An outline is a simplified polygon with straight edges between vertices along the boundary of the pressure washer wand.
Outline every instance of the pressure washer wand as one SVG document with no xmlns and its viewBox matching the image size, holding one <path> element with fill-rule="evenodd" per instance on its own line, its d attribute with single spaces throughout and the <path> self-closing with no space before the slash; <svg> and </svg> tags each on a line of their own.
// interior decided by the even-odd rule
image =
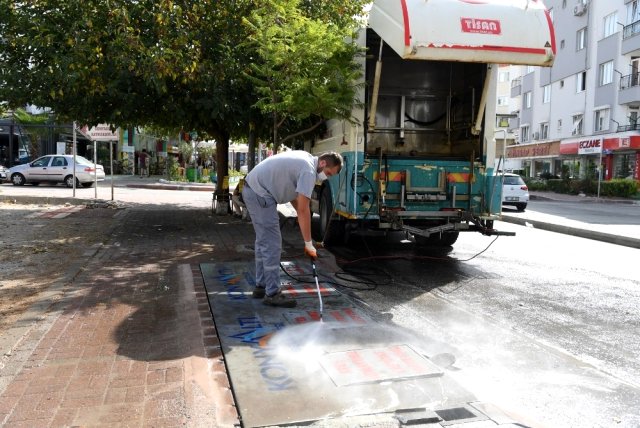
<svg viewBox="0 0 640 428">
<path fill-rule="evenodd" d="M 316 269 L 315 262 L 313 258 L 311 258 L 311 260 L 313 275 L 315 280 L 316 286 L 319 302 L 319 306 L 320 320 L 324 319 L 323 318 L 323 303 L 320 288 Z"/>
</svg>

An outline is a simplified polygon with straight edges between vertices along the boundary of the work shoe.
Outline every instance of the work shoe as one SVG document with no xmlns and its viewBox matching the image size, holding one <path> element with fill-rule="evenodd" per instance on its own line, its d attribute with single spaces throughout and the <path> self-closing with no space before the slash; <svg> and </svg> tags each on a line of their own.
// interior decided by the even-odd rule
<svg viewBox="0 0 640 428">
<path fill-rule="evenodd" d="M 252 293 L 252 297 L 255 298 L 261 299 L 265 297 L 266 292 L 264 287 L 260 287 L 256 286 L 253 291 Z"/>
<path fill-rule="evenodd" d="M 264 295 L 263 304 L 270 306 L 290 308 L 294 308 L 297 304 L 297 300 L 287 297 L 283 294 L 280 289 L 275 295 L 271 296 Z"/>
</svg>

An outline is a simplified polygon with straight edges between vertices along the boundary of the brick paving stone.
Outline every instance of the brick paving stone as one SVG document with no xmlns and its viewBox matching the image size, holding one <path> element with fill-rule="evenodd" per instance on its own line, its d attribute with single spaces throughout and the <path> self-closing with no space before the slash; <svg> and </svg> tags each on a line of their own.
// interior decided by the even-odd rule
<svg viewBox="0 0 640 428">
<path fill-rule="evenodd" d="M 252 244 L 251 224 L 232 218 L 219 222 L 197 210 L 149 207 L 141 206 L 124 210 L 114 220 L 112 231 L 65 289 L 65 294 L 50 308 L 47 324 L 37 325 L 15 349 L 20 361 L 13 361 L 13 379 L 4 390 L 0 390 L 0 426 L 59 427 L 71 426 L 220 427 L 240 425 L 198 264 L 212 260 L 238 260 L 237 244 Z M 185 370 L 199 358 L 206 362 L 207 381 L 193 385 Z M 211 390 L 204 392 L 200 389 L 207 385 Z M 56 221 L 70 221 L 74 216 Z"/>
</svg>

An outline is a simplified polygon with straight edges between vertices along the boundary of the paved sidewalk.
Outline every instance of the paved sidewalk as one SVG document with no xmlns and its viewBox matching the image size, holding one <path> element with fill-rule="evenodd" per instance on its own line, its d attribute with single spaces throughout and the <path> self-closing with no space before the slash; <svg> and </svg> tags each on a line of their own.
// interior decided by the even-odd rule
<svg viewBox="0 0 640 428">
<path fill-rule="evenodd" d="M 121 426 L 168 426 L 213 427 L 237 426 L 239 422 L 199 269 L 199 262 L 250 259 L 253 255 L 236 251 L 239 245 L 252 243 L 252 225 L 229 217 L 216 219 L 205 209 L 182 209 L 170 206 L 141 205 L 117 211 L 110 236 L 88 257 L 85 265 L 73 265 L 65 275 L 67 281 L 49 290 L 48 298 L 29 311 L 11 328 L 0 333 L 0 426 L 12 427 Z M 92 214 L 83 210 L 58 221 L 79 221 L 77 216 Z"/>
</svg>

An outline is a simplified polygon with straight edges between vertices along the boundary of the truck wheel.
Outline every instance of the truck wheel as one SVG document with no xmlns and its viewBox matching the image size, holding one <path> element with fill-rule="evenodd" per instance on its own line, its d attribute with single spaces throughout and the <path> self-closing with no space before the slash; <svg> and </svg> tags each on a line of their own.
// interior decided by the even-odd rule
<svg viewBox="0 0 640 428">
<path fill-rule="evenodd" d="M 414 235 L 415 240 L 417 245 L 421 246 L 442 247 L 452 246 L 457 240 L 459 236 L 459 232 L 444 232 L 441 234 L 434 234 L 427 237 L 420 236 L 418 235 Z"/>
<path fill-rule="evenodd" d="M 341 220 L 336 220 L 337 215 L 333 215 L 333 219 L 331 219 L 333 211 L 333 203 L 329 186 L 324 186 L 322 192 L 320 200 L 319 212 L 320 216 L 319 235 L 316 240 L 321 241 L 326 245 L 336 244 L 344 240 L 345 228 L 344 224 Z"/>
</svg>

